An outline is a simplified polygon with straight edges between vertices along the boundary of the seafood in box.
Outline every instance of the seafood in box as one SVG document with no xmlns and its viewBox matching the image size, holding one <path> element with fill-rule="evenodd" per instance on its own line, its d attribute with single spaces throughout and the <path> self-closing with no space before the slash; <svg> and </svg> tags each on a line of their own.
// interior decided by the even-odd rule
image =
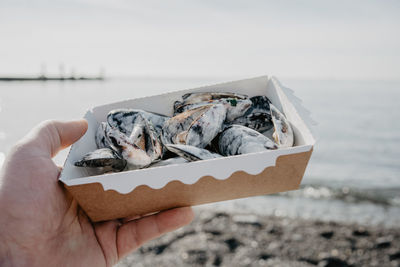
<svg viewBox="0 0 400 267">
<path fill-rule="evenodd" d="M 170 208 L 198 204 L 290 190 L 298 188 L 313 148 L 314 140 L 306 125 L 290 101 L 291 93 L 283 90 L 276 78 L 264 77 L 254 78 L 119 102 L 93 108 L 85 116 L 89 123 L 88 131 L 71 149 L 62 172 L 60 179 L 93 221 L 98 221 L 146 214 Z"/>
<path fill-rule="evenodd" d="M 174 105 L 174 116 L 161 115 L 142 110 L 128 109 L 111 110 L 107 116 L 107 123 L 102 122 L 96 132 L 95 139 L 98 149 L 83 156 L 81 160 L 75 163 L 75 166 L 97 168 L 100 174 L 108 172 L 137 169 L 154 166 L 159 160 L 166 160 L 172 156 L 161 151 L 171 151 L 175 157 L 182 157 L 188 162 L 215 158 L 223 156 L 228 156 L 259 152 L 276 149 L 280 147 L 289 147 L 293 145 L 294 136 L 289 122 L 286 118 L 271 102 L 266 96 L 255 96 L 250 99 L 247 95 L 240 95 L 232 93 L 222 93 L 204 92 L 184 94 L 182 102 L 176 101 Z M 263 123 L 274 127 L 272 136 L 276 143 L 263 134 L 268 134 L 261 125 Z M 266 114 L 270 116 L 264 116 L 263 121 L 255 124 L 252 117 L 257 114 Z M 215 149 L 214 153 L 204 148 Z M 169 161 L 172 165 L 175 161 Z M 163 161 L 165 166 L 167 161 Z"/>
</svg>

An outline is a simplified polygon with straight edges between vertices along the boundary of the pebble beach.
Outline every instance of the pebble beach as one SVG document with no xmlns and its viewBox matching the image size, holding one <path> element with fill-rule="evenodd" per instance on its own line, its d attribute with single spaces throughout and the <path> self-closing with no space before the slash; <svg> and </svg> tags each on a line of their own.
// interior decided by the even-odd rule
<svg viewBox="0 0 400 267">
<path fill-rule="evenodd" d="M 324 222 L 316 220 L 292 219 L 284 217 L 237 214 L 196 210 L 196 217 L 190 225 L 152 241 L 130 255 L 117 265 L 117 267 L 140 266 L 284 266 L 380 266 L 400 266 L 400 227 L 365 226 L 354 224 L 344 224 L 333 222 Z"/>
</svg>

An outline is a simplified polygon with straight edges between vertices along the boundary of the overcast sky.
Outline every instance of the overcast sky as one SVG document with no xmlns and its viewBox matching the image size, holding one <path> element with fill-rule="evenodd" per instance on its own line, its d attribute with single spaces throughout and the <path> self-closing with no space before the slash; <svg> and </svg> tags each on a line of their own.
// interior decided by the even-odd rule
<svg viewBox="0 0 400 267">
<path fill-rule="evenodd" d="M 126 76 L 135 75 L 180 77 L 187 76 L 253 76 L 263 74 L 273 74 L 281 77 L 353 79 L 400 79 L 400 1 L 235 1 L 231 0 L 167 1 L 129 1 L 67 0 L 63 1 L 47 0 L 28 1 L 0 0 L 0 75 L 23 74 L 37 74 L 44 62 L 48 73 L 58 73 L 60 64 L 64 64 L 67 73 L 74 67 L 76 73 L 97 73 L 102 66 L 108 76 Z"/>
</svg>

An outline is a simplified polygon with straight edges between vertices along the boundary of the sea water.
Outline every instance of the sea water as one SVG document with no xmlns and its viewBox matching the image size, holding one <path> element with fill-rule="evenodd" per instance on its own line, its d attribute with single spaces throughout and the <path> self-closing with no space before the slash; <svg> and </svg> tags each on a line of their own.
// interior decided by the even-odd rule
<svg viewBox="0 0 400 267">
<path fill-rule="evenodd" d="M 199 209 L 207 209 L 267 215 L 285 216 L 365 224 L 381 224 L 387 226 L 394 226 L 400 223 L 400 82 L 386 81 L 295 80 L 291 79 L 280 79 L 283 85 L 294 90 L 296 95 L 303 100 L 303 105 L 312 112 L 312 116 L 318 123 L 315 130 L 317 141 L 300 190 L 268 196 L 263 196 L 203 205 Z M 87 109 L 93 106 L 124 99 L 157 94 L 169 91 L 189 88 L 226 81 L 222 78 L 163 78 L 138 77 L 132 78 L 109 79 L 105 81 L 31 82 L 0 82 L 0 166 L 13 144 L 22 137 L 34 126 L 44 120 L 51 119 L 70 119 L 81 118 Z M 67 152 L 63 151 L 54 159 L 57 164 L 62 165 Z"/>
</svg>

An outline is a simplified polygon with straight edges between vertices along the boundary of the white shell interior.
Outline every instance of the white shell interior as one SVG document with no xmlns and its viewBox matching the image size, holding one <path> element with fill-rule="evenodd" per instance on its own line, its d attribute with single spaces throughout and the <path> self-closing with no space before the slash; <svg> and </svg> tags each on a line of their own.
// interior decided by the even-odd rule
<svg viewBox="0 0 400 267">
<path fill-rule="evenodd" d="M 202 177 L 208 175 L 221 180 L 228 178 L 233 172 L 244 171 L 250 174 L 258 174 L 268 167 L 274 165 L 278 156 L 310 151 L 315 143 L 314 139 L 310 131 L 291 102 L 295 101 L 293 94 L 285 94 L 276 78 L 265 76 L 249 79 L 236 81 L 158 95 L 128 100 L 95 107 L 86 112 L 84 118 L 89 122 L 89 128 L 85 135 L 71 147 L 59 180 L 70 186 L 89 183 L 101 183 L 105 190 L 114 190 L 124 194 L 128 193 L 141 184 L 157 189 L 161 188 L 171 181 L 178 180 L 186 184 L 193 184 Z M 189 92 L 234 92 L 251 96 L 266 95 L 278 109 L 282 111 L 291 123 L 295 136 L 295 147 L 250 154 L 193 162 L 189 163 L 165 166 L 110 174 L 96 175 L 87 168 L 74 167 L 74 162 L 80 160 L 84 154 L 97 149 L 94 136 L 100 122 L 105 121 L 109 111 L 119 108 L 132 108 L 145 110 L 168 115 L 172 115 L 174 102 L 181 99 L 182 95 Z"/>
</svg>

